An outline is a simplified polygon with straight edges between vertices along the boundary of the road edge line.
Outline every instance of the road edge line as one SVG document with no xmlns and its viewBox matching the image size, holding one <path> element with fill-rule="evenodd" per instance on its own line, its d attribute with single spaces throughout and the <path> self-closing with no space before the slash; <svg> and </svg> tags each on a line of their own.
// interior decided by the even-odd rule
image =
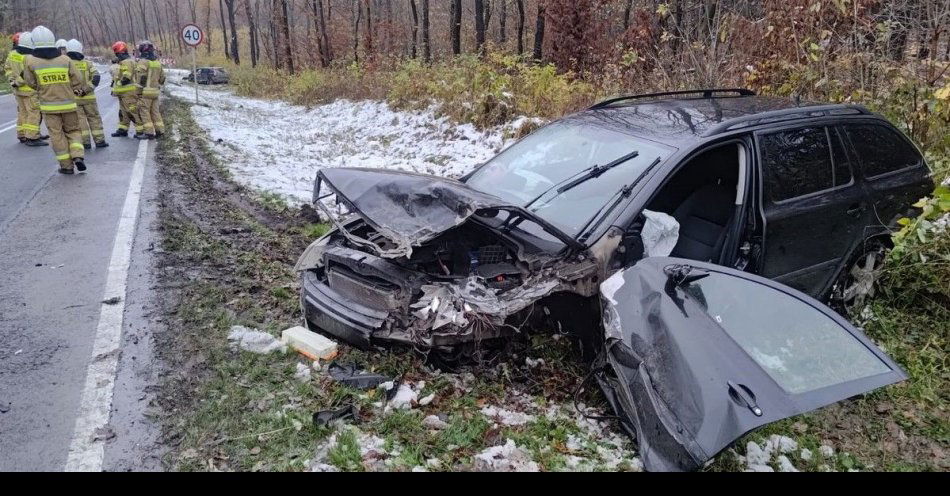
<svg viewBox="0 0 950 496">
<path fill-rule="evenodd" d="M 128 277 L 134 238 L 139 212 L 145 165 L 148 152 L 148 141 L 141 141 L 131 175 L 129 186 L 118 223 L 109 265 L 92 352 L 65 467 L 65 471 L 101 471 L 105 452 L 105 443 L 110 435 L 105 431 L 110 419 L 122 334 Z M 115 299 L 119 299 L 118 303 L 104 303 Z"/>
</svg>

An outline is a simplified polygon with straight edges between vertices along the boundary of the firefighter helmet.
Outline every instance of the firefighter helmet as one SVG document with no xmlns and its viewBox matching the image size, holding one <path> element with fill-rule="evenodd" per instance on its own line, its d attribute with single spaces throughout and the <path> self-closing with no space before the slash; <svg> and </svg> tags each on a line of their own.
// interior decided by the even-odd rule
<svg viewBox="0 0 950 496">
<path fill-rule="evenodd" d="M 32 36 L 32 32 L 27 31 L 20 34 L 18 45 L 23 48 L 29 49 L 33 49 L 34 45 Z"/>
<path fill-rule="evenodd" d="M 128 47 L 126 43 L 122 41 L 117 41 L 112 45 L 112 49 L 115 54 L 128 53 Z"/>
<path fill-rule="evenodd" d="M 83 52 L 83 47 L 82 43 L 75 39 L 70 39 L 66 44 L 67 52 L 73 53 L 77 53 L 82 54 Z"/>
<path fill-rule="evenodd" d="M 52 31 L 44 26 L 36 26 L 32 32 L 32 39 L 35 49 L 52 48 L 56 48 L 56 39 Z"/>
<path fill-rule="evenodd" d="M 64 49 L 67 48 L 67 41 L 64 39 L 60 39 L 56 41 L 56 48 L 60 49 Z"/>
</svg>

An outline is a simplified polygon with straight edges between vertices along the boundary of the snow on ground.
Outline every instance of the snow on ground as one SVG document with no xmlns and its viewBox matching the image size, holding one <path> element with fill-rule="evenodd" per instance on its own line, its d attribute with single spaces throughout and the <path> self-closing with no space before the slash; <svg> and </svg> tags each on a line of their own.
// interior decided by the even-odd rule
<svg viewBox="0 0 950 496">
<path fill-rule="evenodd" d="M 365 167 L 394 169 L 455 177 L 460 176 L 496 154 L 506 143 L 506 137 L 521 121 L 488 131 L 481 131 L 469 124 L 460 125 L 436 116 L 434 111 L 396 111 L 383 102 L 340 100 L 310 109 L 281 102 L 239 97 L 226 90 L 201 86 L 200 105 L 190 107 L 198 124 L 207 131 L 217 151 L 237 181 L 259 190 L 278 193 L 294 203 L 311 201 L 315 173 L 322 167 Z M 168 94 L 190 101 L 194 99 L 194 87 L 181 81 L 188 71 L 169 71 Z"/>
</svg>

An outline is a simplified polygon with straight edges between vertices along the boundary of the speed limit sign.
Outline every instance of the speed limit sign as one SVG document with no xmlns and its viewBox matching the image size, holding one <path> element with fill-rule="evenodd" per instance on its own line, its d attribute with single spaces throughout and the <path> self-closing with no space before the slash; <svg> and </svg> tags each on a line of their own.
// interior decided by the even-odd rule
<svg viewBox="0 0 950 496">
<path fill-rule="evenodd" d="M 182 28 L 181 35 L 184 42 L 186 44 L 193 47 L 197 46 L 203 42 L 204 35 L 201 29 L 197 25 L 189 24 Z"/>
<path fill-rule="evenodd" d="M 191 75 L 195 90 L 195 102 L 198 103 L 198 88 L 197 57 L 197 46 L 203 42 L 204 35 L 202 30 L 197 26 L 193 24 L 188 24 L 183 27 L 181 31 L 181 36 L 184 43 L 192 48 L 192 71 Z"/>
</svg>

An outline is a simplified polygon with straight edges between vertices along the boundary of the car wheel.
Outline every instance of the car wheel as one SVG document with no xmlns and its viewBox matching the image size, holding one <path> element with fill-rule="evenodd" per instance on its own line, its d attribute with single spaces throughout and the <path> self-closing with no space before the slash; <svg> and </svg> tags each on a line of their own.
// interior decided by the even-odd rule
<svg viewBox="0 0 950 496">
<path fill-rule="evenodd" d="M 861 312 L 869 300 L 874 297 L 877 287 L 877 282 L 882 272 L 887 248 L 883 242 L 877 239 L 872 239 L 864 242 L 862 247 L 844 268 L 833 287 L 831 295 L 831 306 L 841 314 L 847 316 L 854 316 Z"/>
</svg>

